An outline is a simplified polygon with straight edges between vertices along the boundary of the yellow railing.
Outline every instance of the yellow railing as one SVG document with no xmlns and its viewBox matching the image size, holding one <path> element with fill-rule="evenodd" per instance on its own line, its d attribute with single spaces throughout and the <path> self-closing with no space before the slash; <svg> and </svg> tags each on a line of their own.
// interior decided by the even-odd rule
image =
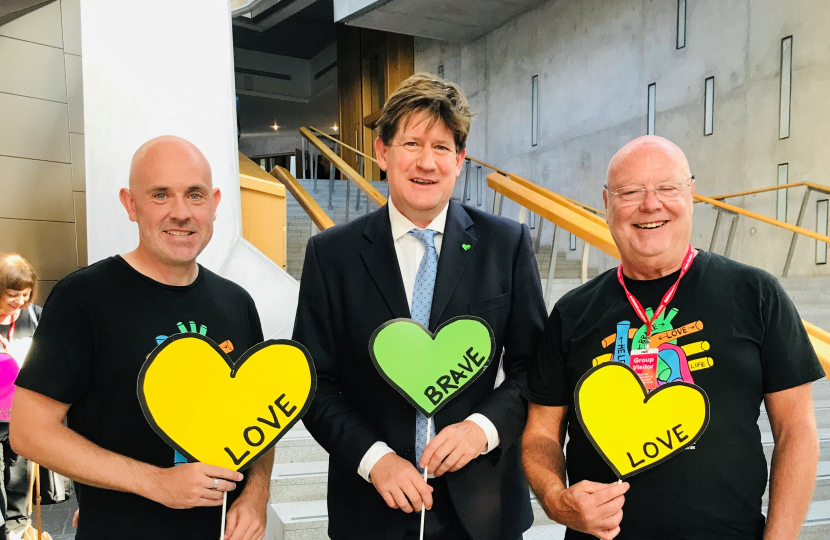
<svg viewBox="0 0 830 540">
<path fill-rule="evenodd" d="M 804 228 L 761 215 L 756 213 L 721 201 L 717 199 L 695 194 L 694 199 L 699 202 L 703 202 L 730 212 L 748 217 L 786 230 L 824 242 L 830 243 L 830 236 L 822 235 Z M 720 198 L 725 198 L 725 195 Z"/>
<path fill-rule="evenodd" d="M 319 139 L 309 128 L 301 127 L 300 132 L 325 158 L 341 171 L 341 174 L 353 183 L 376 205 L 380 207 L 386 204 L 386 198 L 362 176 L 349 165 L 330 148 Z M 342 144 L 334 138 L 324 134 L 315 128 L 311 128 L 338 143 Z"/>
<path fill-rule="evenodd" d="M 619 252 L 614 242 L 607 225 L 603 222 L 597 222 L 583 210 L 575 208 L 569 204 L 564 204 L 560 201 L 529 188 L 510 178 L 494 172 L 487 176 L 488 186 L 498 193 L 514 201 L 545 219 L 581 238 L 591 245 L 616 258 L 620 258 Z"/>
<path fill-rule="evenodd" d="M 270 171 L 270 175 L 280 181 L 284 186 L 294 197 L 319 230 L 324 230 L 334 226 L 334 222 L 325 212 L 313 198 L 291 174 L 290 172 L 282 167 L 278 166 Z"/>
</svg>

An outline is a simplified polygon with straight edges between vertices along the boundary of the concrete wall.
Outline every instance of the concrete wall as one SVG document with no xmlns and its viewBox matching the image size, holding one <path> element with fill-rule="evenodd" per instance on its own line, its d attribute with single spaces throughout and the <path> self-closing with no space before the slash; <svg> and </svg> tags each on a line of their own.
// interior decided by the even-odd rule
<svg viewBox="0 0 830 540">
<path fill-rule="evenodd" d="M 469 144 L 470 154 L 589 204 L 600 206 L 606 167 L 613 153 L 630 139 L 646 133 L 647 86 L 656 82 L 656 133 L 674 141 L 687 153 L 701 194 L 714 195 L 775 185 L 779 163 L 789 163 L 789 182 L 809 181 L 830 185 L 830 154 L 824 148 L 830 139 L 830 51 L 827 38 L 829 3 L 806 0 L 704 0 L 688 1 L 686 48 L 676 49 L 677 2 L 673 0 L 553 0 L 466 45 L 416 38 L 416 70 L 436 73 L 442 64 L 446 78 L 457 82 L 466 90 L 475 113 Z M 781 274 L 791 233 L 741 217 L 731 258 Z M 792 114 L 790 138 L 779 139 L 779 81 L 782 38 L 793 35 Z M 830 269 L 815 264 L 816 241 L 800 238 L 790 275 L 829 275 Z M 710 207 L 696 205 L 693 244 L 708 250 L 716 214 Z M 764 194 L 730 200 L 733 204 L 775 218 L 777 195 Z M 705 78 L 715 76 L 714 134 L 703 136 Z M 540 132 L 538 146 L 531 146 L 531 78 L 539 75 Z M 795 223 L 804 188 L 794 188 L 789 195 L 788 222 Z M 816 230 L 816 200 L 829 197 L 812 195 L 803 226 Z M 591 263 L 601 269 L 616 264 L 612 259 L 593 253 Z M 723 252 L 728 221 L 722 227 L 716 251 Z M 518 216 L 516 205 L 507 204 L 504 212 Z"/>
<path fill-rule="evenodd" d="M 0 252 L 19 252 L 37 267 L 42 281 L 38 302 L 42 303 L 56 281 L 87 263 L 86 236 L 84 137 L 79 0 L 58 0 L 0 27 L 0 194 Z"/>
</svg>

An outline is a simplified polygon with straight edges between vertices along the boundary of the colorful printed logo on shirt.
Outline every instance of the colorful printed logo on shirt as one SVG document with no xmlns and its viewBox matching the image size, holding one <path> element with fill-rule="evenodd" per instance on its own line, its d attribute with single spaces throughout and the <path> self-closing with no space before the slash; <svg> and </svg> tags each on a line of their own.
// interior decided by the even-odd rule
<svg viewBox="0 0 830 540">
<path fill-rule="evenodd" d="M 692 335 L 704 329 L 703 321 L 699 320 L 674 328 L 673 321 L 678 313 L 678 308 L 673 308 L 667 312 L 662 313 L 654 322 L 652 336 L 650 342 L 646 343 L 646 324 L 636 328 L 631 327 L 631 321 L 624 320 L 617 323 L 616 332 L 603 339 L 601 344 L 604 349 L 612 348 L 612 352 L 595 357 L 591 363 L 596 366 L 609 361 L 621 362 L 632 368 L 631 350 L 658 349 L 658 358 L 656 368 L 656 386 L 659 387 L 670 382 L 681 381 L 694 384 L 693 372 L 714 366 L 714 361 L 709 354 L 710 345 L 708 341 L 695 339 Z M 646 308 L 646 314 L 650 319 L 653 315 L 653 308 Z M 687 343 L 678 344 L 681 340 Z"/>
</svg>

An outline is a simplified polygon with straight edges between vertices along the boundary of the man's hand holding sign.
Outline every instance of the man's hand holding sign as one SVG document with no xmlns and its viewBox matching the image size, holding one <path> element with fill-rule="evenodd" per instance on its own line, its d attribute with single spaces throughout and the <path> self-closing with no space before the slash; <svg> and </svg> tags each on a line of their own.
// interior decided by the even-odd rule
<svg viewBox="0 0 830 540">
<path fill-rule="evenodd" d="M 164 473 L 180 477 L 169 484 L 167 506 L 225 506 L 228 491 L 235 489 L 234 481 L 242 480 L 242 472 L 275 445 L 304 414 L 316 390 L 316 375 L 310 355 L 302 345 L 288 340 L 270 340 L 251 348 L 234 364 L 212 340 L 197 334 L 177 334 L 167 339 L 150 356 L 141 371 L 138 381 L 139 400 L 150 425 L 171 446 L 194 463 L 174 467 Z M 263 505 L 245 505 L 244 494 L 234 504 L 229 512 L 227 530 L 223 520 L 220 538 L 249 538 L 249 534 L 264 532 L 265 519 L 253 520 L 241 515 Z M 238 522 L 249 524 L 258 522 L 262 530 L 236 531 Z M 205 388 L 213 389 L 215 393 L 211 400 L 204 400 Z"/>
<path fill-rule="evenodd" d="M 495 340 L 492 331 L 485 321 L 474 317 L 457 317 L 440 326 L 434 335 L 418 322 L 407 319 L 397 319 L 387 322 L 375 331 L 369 345 L 371 358 L 382 377 L 428 420 L 427 432 L 435 414 L 482 373 L 492 360 Z M 412 474 L 416 473 L 408 462 L 392 454 L 383 457 L 372 470 L 373 482 L 389 506 L 401 508 L 408 512 L 421 506 L 423 538 L 423 512 L 432 505 L 431 489 L 426 483 L 428 471 L 435 470 L 434 476 L 459 469 L 484 451 L 487 440 L 482 430 L 472 421 L 466 421 L 448 426 L 427 444 L 419 464 L 424 470 L 423 479 Z M 381 466 L 379 479 L 374 477 L 376 467 L 387 460 L 387 467 Z M 390 475 L 388 467 L 395 471 Z"/>
</svg>

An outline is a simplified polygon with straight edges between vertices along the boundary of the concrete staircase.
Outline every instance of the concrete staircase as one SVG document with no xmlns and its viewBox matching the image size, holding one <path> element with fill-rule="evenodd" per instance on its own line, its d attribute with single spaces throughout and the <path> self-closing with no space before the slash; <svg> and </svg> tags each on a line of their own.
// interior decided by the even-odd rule
<svg viewBox="0 0 830 540">
<path fill-rule="evenodd" d="M 271 486 L 271 503 L 269 507 L 267 540 L 327 540 L 327 528 L 326 485 L 328 465 L 326 453 L 311 437 L 300 422 L 277 446 L 277 462 L 272 473 Z M 813 500 L 799 539 L 804 540 L 830 539 L 830 381 L 824 379 L 813 384 L 814 402 L 819 431 L 821 454 Z M 547 517 L 531 492 L 531 502 L 535 518 L 533 527 L 524 534 L 524 540 L 558 540 L 564 538 L 565 527 L 553 522 Z M 769 462 L 773 448 L 770 426 L 765 412 L 762 407 L 759 423 L 765 453 Z M 765 493 L 763 504 L 769 502 Z"/>
<path fill-rule="evenodd" d="M 299 280 L 301 276 L 307 241 L 312 233 L 312 224 L 310 219 L 302 208 L 290 194 L 287 194 L 287 269 L 290 275 Z M 301 184 L 336 224 L 346 223 L 346 197 L 348 180 L 334 180 L 334 187 L 332 199 L 333 210 L 329 208 L 329 179 L 317 179 L 317 192 L 314 192 L 314 180 L 298 180 Z M 349 220 L 366 213 L 366 197 L 353 184 L 349 190 Z M 388 186 L 386 182 L 377 181 L 370 183 L 384 195 L 388 197 Z M 359 208 L 356 212 L 356 196 L 359 192 L 360 196 Z M 378 208 L 369 202 L 369 212 Z M 314 227 L 313 232 L 318 232 Z"/>
</svg>

